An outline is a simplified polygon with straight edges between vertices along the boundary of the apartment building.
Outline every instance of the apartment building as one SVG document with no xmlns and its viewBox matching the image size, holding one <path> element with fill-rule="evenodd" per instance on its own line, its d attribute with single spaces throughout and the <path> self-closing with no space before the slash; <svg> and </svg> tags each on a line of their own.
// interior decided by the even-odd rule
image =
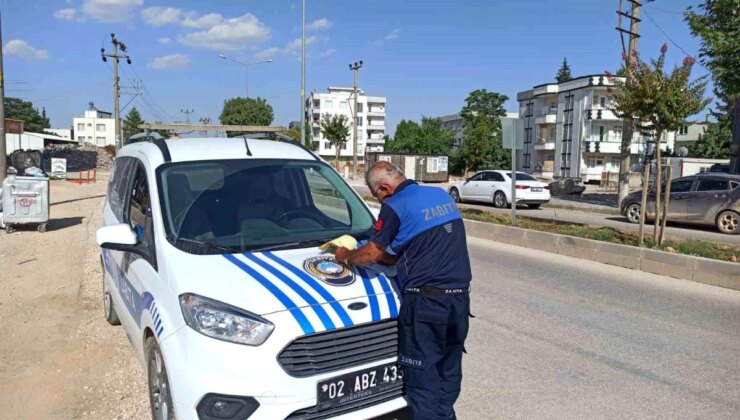
<svg viewBox="0 0 740 420">
<path fill-rule="evenodd" d="M 321 133 L 320 122 L 324 114 L 337 115 L 345 115 L 350 123 L 350 134 L 345 145 L 340 148 L 340 160 L 344 162 L 350 162 L 354 153 L 353 146 L 353 124 L 357 124 L 358 137 L 357 141 L 358 147 L 356 154 L 359 162 L 364 163 L 364 157 L 366 153 L 377 152 L 384 152 L 384 138 L 386 131 L 386 97 L 369 96 L 362 90 L 358 88 L 357 107 L 356 113 L 351 109 L 354 105 L 353 88 L 345 87 L 329 87 L 326 93 L 312 92 L 306 100 L 306 117 L 310 124 L 312 132 L 312 138 L 317 147 L 317 152 L 328 160 L 334 158 L 336 154 L 336 149 Z M 353 114 L 357 115 L 353 122 Z"/>
<path fill-rule="evenodd" d="M 606 75 L 589 75 L 561 83 L 549 83 L 535 86 L 531 89 L 517 94 L 524 129 L 523 138 L 523 148 L 519 154 L 520 170 L 542 177 L 569 177 L 580 178 L 584 181 L 599 181 L 603 172 L 618 172 L 620 164 L 620 150 L 622 138 L 622 120 L 613 112 L 608 89 L 614 85 Z M 633 136 L 630 151 L 633 168 L 639 166 L 653 151 L 655 142 L 650 133 L 635 132 Z M 666 147 L 674 149 L 675 133 L 665 133 L 660 145 L 663 151 Z"/>
<path fill-rule="evenodd" d="M 91 101 L 83 117 L 77 117 L 73 118 L 73 127 L 75 139 L 81 144 L 87 143 L 102 147 L 108 145 L 115 145 L 115 121 L 113 118 L 112 113 L 98 110 Z"/>
</svg>

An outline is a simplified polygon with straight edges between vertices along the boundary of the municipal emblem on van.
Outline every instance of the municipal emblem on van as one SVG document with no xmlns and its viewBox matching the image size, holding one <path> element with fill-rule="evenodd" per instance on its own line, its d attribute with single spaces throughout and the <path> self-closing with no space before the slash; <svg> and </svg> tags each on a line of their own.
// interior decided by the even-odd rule
<svg viewBox="0 0 740 420">
<path fill-rule="evenodd" d="M 336 286 L 346 286 L 352 284 L 355 279 L 352 271 L 345 265 L 337 261 L 332 257 L 319 256 L 307 259 L 304 264 L 304 269 L 309 273 L 328 284 Z"/>
</svg>

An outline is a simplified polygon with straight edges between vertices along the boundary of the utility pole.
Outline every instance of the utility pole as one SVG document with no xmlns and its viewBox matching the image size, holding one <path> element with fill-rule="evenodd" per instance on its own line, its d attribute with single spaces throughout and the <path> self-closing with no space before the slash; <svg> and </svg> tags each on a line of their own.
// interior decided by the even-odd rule
<svg viewBox="0 0 740 420">
<path fill-rule="evenodd" d="M 124 58 L 126 59 L 128 64 L 131 65 L 131 58 L 126 54 L 127 46 L 116 38 L 114 33 L 111 33 L 111 42 L 113 46 L 113 53 L 111 54 L 106 53 L 104 48 L 101 48 L 101 57 L 104 62 L 107 62 L 107 58 L 113 58 L 113 84 L 115 133 L 116 143 L 116 149 L 119 150 L 122 146 L 122 135 L 120 115 L 120 79 L 118 73 L 118 69 L 119 59 Z M 119 51 L 122 53 L 119 56 Z"/>
<path fill-rule="evenodd" d="M 300 117 L 301 124 L 300 133 L 301 139 L 301 144 L 305 146 L 305 140 L 306 136 L 305 129 L 305 43 L 306 39 L 305 34 L 305 19 L 306 5 L 305 0 L 302 0 L 302 28 L 301 71 L 301 81 L 300 96 L 301 104 L 300 108 L 301 118 Z"/>
<path fill-rule="evenodd" d="M 2 187 L 2 183 L 6 177 L 7 171 L 7 162 L 6 139 L 5 131 L 4 90 L 4 73 L 3 69 L 2 32 L 2 16 L 0 10 L 0 187 Z"/>
<path fill-rule="evenodd" d="M 629 35 L 629 48 L 627 52 L 624 51 L 624 41 L 623 44 L 623 54 L 626 54 L 626 59 L 627 81 L 631 80 L 632 68 L 637 60 L 637 47 L 639 35 L 639 25 L 640 21 L 639 17 L 641 5 L 640 0 L 628 0 L 631 4 L 631 15 L 622 11 L 622 5 L 623 1 L 619 0 L 618 23 L 617 31 L 619 31 L 623 41 L 625 32 Z M 618 205 L 621 206 L 622 200 L 629 194 L 630 154 L 634 128 L 634 121 L 632 116 L 626 116 L 623 120 L 623 124 L 620 157 L 621 160 L 619 178 Z M 630 20 L 630 29 L 626 30 L 622 28 L 622 16 Z M 657 147 L 661 147 L 658 143 Z"/>
<path fill-rule="evenodd" d="M 357 111 L 358 89 L 358 71 L 363 65 L 363 61 L 361 61 L 349 64 L 349 69 L 354 72 L 354 86 L 353 93 L 354 97 L 353 118 L 353 163 L 352 178 L 353 180 L 357 179 L 357 165 L 358 135 L 357 116 L 356 118 Z"/>
<path fill-rule="evenodd" d="M 194 113 L 194 110 L 190 109 L 191 110 L 185 109 L 186 110 L 181 109 L 180 112 L 186 115 L 186 124 L 190 124 L 190 114 Z"/>
</svg>

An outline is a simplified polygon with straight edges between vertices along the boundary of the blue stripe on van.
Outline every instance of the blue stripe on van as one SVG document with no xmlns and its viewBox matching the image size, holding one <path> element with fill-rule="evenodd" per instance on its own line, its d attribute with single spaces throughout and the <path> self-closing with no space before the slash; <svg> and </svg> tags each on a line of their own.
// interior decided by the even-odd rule
<svg viewBox="0 0 740 420">
<path fill-rule="evenodd" d="M 299 295 L 309 304 L 320 319 L 327 331 L 332 330 L 336 328 L 333 322 L 327 313 L 318 301 L 310 294 L 294 281 L 284 274 L 268 263 L 259 259 L 251 254 L 244 254 L 248 259 L 266 270 L 281 281 L 286 284 Z"/>
<path fill-rule="evenodd" d="M 303 334 L 310 334 L 316 332 L 301 310 L 297 308 L 293 301 L 278 288 L 263 276 L 252 268 L 247 265 L 243 262 L 232 255 L 224 254 L 223 256 L 228 260 L 257 281 L 277 298 L 293 316 L 296 321 L 305 333 Z"/>
<path fill-rule="evenodd" d="M 284 267 L 307 283 L 327 301 L 336 312 L 342 321 L 345 327 L 353 326 L 353 322 L 346 311 L 336 299 L 314 278 L 297 267 L 296 267 L 272 253 L 273 252 L 265 252 L 263 255 Z"/>
<path fill-rule="evenodd" d="M 391 318 L 394 318 L 398 316 L 398 310 L 395 299 L 394 294 L 388 280 L 384 275 L 379 273 L 378 278 L 387 300 Z"/>
<path fill-rule="evenodd" d="M 372 318 L 373 321 L 380 321 L 380 314 L 379 303 L 370 280 L 365 270 L 361 268 L 357 267 L 357 270 L 360 274 L 363 280 L 363 283 L 370 303 Z"/>
</svg>

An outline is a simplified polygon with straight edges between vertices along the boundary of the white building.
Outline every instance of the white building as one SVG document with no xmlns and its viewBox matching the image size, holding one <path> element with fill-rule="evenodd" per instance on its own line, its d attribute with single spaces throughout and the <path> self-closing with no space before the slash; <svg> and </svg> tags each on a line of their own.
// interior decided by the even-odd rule
<svg viewBox="0 0 740 420">
<path fill-rule="evenodd" d="M 49 133 L 59 137 L 71 140 L 73 140 L 72 133 L 72 129 L 52 128 L 43 129 L 45 133 Z"/>
<path fill-rule="evenodd" d="M 73 119 L 73 127 L 75 139 L 81 144 L 86 143 L 98 146 L 115 145 L 115 121 L 112 116 L 112 113 L 101 111 L 95 108 L 94 104 L 90 103 L 89 109 L 84 112 L 84 117 L 77 117 Z"/>
<path fill-rule="evenodd" d="M 54 135 L 46 132 L 42 133 L 28 132 L 25 131 L 19 134 L 17 133 L 6 133 L 6 154 L 8 155 L 17 150 L 34 150 L 43 151 L 44 148 L 52 144 L 69 144 L 74 143 L 74 140 Z"/>
<path fill-rule="evenodd" d="M 675 135 L 676 148 L 683 147 L 687 147 L 687 148 L 697 141 L 701 135 L 704 135 L 709 125 L 709 122 L 700 122 L 696 123 L 686 123 Z"/>
<path fill-rule="evenodd" d="M 350 135 L 344 147 L 340 148 L 340 161 L 347 162 L 352 161 L 353 151 L 353 128 L 352 124 L 356 123 L 358 130 L 358 148 L 357 152 L 358 162 L 364 163 L 365 153 L 374 152 L 382 152 L 384 148 L 384 138 L 386 130 L 386 97 L 367 96 L 363 90 L 358 89 L 357 108 L 357 117 L 353 123 L 351 110 L 354 105 L 353 88 L 335 87 L 328 87 L 328 93 L 312 92 L 306 100 L 306 117 L 310 124 L 314 143 L 318 143 L 317 152 L 328 161 L 336 156 L 336 149 L 321 133 L 320 122 L 324 114 L 337 115 L 345 115 L 350 123 Z"/>
<path fill-rule="evenodd" d="M 612 110 L 608 88 L 613 85 L 606 75 L 593 75 L 576 78 L 563 83 L 551 83 L 539 85 L 530 90 L 518 93 L 517 98 L 520 105 L 520 113 L 524 128 L 524 142 L 519 159 L 521 170 L 541 177 L 569 177 L 580 178 L 585 181 L 599 181 L 603 172 L 619 172 L 622 135 L 622 121 Z M 645 161 L 646 151 L 652 153 L 654 140 L 648 135 L 635 131 L 630 151 L 633 170 Z M 661 145 L 662 151 L 667 147 L 674 151 L 675 133 L 665 133 Z"/>
</svg>

